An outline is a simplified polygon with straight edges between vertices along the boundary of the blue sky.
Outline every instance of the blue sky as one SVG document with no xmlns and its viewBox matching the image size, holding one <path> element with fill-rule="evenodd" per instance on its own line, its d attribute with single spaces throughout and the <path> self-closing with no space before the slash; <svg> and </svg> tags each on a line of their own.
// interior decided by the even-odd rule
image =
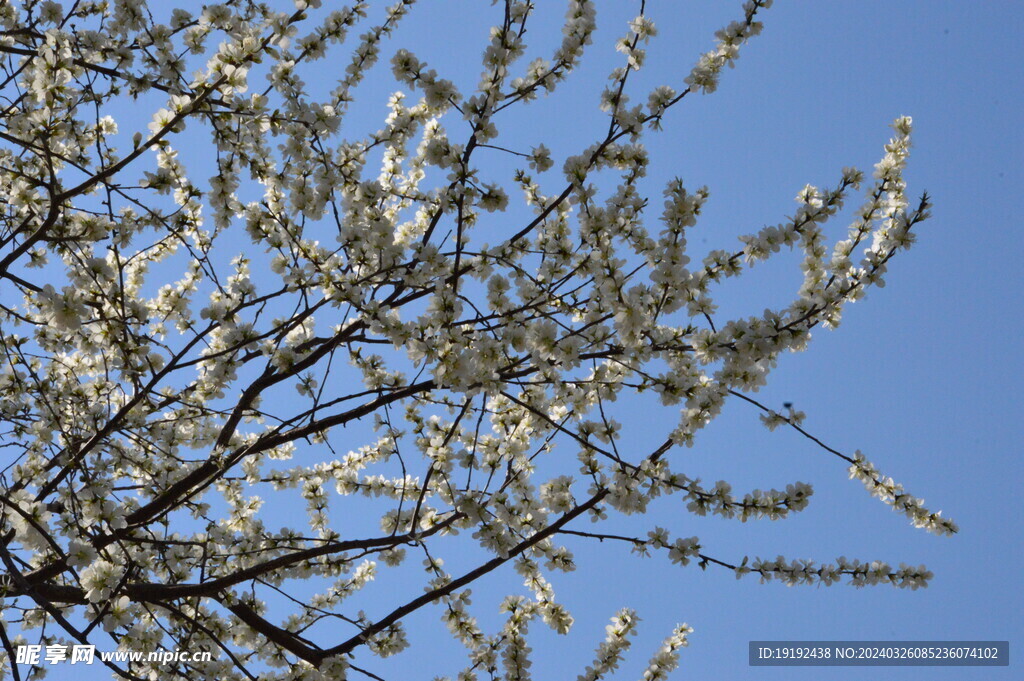
<svg viewBox="0 0 1024 681">
<path fill-rule="evenodd" d="M 927 565 L 936 575 L 928 590 L 792 587 L 736 579 L 725 570 L 674 567 L 663 555 L 641 561 L 621 546 L 572 543 L 580 569 L 552 580 L 577 622 L 565 638 L 536 625 L 531 638 L 536 679 L 574 678 L 591 660 L 609 617 L 624 605 L 638 609 L 643 625 L 618 678 L 635 678 L 676 622 L 687 622 L 696 629 L 674 678 L 767 679 L 855 679 L 866 675 L 861 668 L 748 668 L 748 640 L 1011 640 L 1011 654 L 1023 634 L 1019 580 L 1023 515 L 1017 506 L 1021 448 L 1021 269 L 1016 261 L 1024 246 L 1014 210 L 1022 178 L 1020 4 L 862 0 L 779 2 L 764 15 L 765 33 L 751 42 L 713 95 L 689 97 L 666 117 L 665 131 L 645 138 L 653 160 L 645 186 L 656 201 L 665 182 L 678 174 L 692 187 L 708 184 L 712 197 L 690 239 L 692 257 L 739 244 L 734 237 L 783 220 L 794 208 L 793 197 L 806 183 L 833 187 L 845 165 L 871 170 L 898 115 L 913 115 L 915 147 L 907 174 L 911 197 L 927 190 L 935 202 L 934 217 L 921 227 L 917 246 L 895 259 L 884 287 L 848 309 L 837 332 L 817 331 L 808 352 L 784 357 L 757 398 L 775 408 L 788 401 L 807 413 L 806 428 L 844 453 L 860 449 L 885 473 L 960 523 L 960 535 L 943 539 L 915 529 L 847 477 L 846 465 L 791 431 L 766 432 L 750 406 L 732 402 L 692 449 L 673 452 L 676 469 L 709 482 L 726 478 L 738 490 L 779 487 L 800 479 L 816 486 L 810 507 L 785 521 L 746 523 L 691 516 L 677 497 L 658 501 L 648 518 L 622 521 L 638 532 L 660 523 L 682 536 L 699 535 L 709 554 L 728 561 L 754 555 L 831 560 L 838 556 Z M 552 98 L 522 109 L 495 143 L 512 146 L 545 141 L 557 163 L 603 134 L 608 122 L 596 104 L 607 73 L 621 62 L 613 47 L 640 6 L 632 0 L 599 1 L 599 30 L 581 68 Z M 409 47 L 466 92 L 477 82 L 480 54 L 498 9 L 481 0 L 422 0 L 386 48 Z M 633 83 L 636 103 L 656 84 L 681 85 L 696 57 L 712 46 L 714 31 L 740 16 L 740 2 L 728 0 L 649 0 L 647 6 L 661 33 L 649 46 L 648 66 Z M 413 649 L 391 660 L 365 665 L 389 679 L 418 679 L 459 670 L 465 659 L 443 630 L 438 610 L 426 609 L 407 620 Z M 745 315 L 789 300 L 799 285 L 798 258 L 784 256 L 719 291 L 722 315 Z M 361 104 L 346 124 L 361 132 L 380 126 L 387 96 L 398 88 L 385 65 L 356 94 Z M 641 450 L 673 425 L 653 422 L 649 402 L 640 400 L 616 405 L 628 437 Z M 886 668 L 887 679 L 1011 679 L 1020 675 L 1011 668 Z M 496 621 L 496 605 L 506 593 L 523 592 L 516 575 L 495 573 L 474 585 L 475 615 Z M 421 586 L 382 579 L 396 600 L 366 602 L 367 614 L 378 616 Z M 548 54 L 558 41 L 558 24 L 535 24 L 531 45 Z M 132 120 L 146 126 L 150 110 L 112 112 L 130 136 Z M 539 0 L 543 17 L 560 19 L 563 3 Z M 288 513 L 270 501 L 264 513 Z"/>
</svg>

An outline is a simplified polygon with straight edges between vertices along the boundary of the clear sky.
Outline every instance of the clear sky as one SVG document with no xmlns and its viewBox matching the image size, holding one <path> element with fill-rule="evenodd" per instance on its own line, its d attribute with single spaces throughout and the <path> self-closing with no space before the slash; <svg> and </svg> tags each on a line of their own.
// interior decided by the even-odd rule
<svg viewBox="0 0 1024 681">
<path fill-rule="evenodd" d="M 1021 107 L 1024 20 L 1019 2 L 921 0 L 780 1 L 764 14 L 765 32 L 746 46 L 714 95 L 689 97 L 666 117 L 664 132 L 645 137 L 653 158 L 646 186 L 656 203 L 665 182 L 678 174 L 691 187 L 708 184 L 712 196 L 690 240 L 693 259 L 714 248 L 736 248 L 735 237 L 781 221 L 796 208 L 792 198 L 806 183 L 833 187 L 848 164 L 870 171 L 900 114 L 915 118 L 914 146 L 907 177 L 912 198 L 927 190 L 935 202 L 934 217 L 920 228 L 917 246 L 893 260 L 885 287 L 849 308 L 838 331 L 817 330 L 808 352 L 784 357 L 758 398 L 776 408 L 788 401 L 807 413 L 806 428 L 840 451 L 862 450 L 879 468 L 961 525 L 957 537 L 937 537 L 915 528 L 848 478 L 845 464 L 791 431 L 767 432 L 750 406 L 734 401 L 690 450 L 675 450 L 676 469 L 709 482 L 726 478 L 738 490 L 778 488 L 798 479 L 815 485 L 809 508 L 785 521 L 745 523 L 691 516 L 677 497 L 657 502 L 648 518 L 628 523 L 639 532 L 660 523 L 682 536 L 699 535 L 709 554 L 727 561 L 756 556 L 833 560 L 836 556 L 927 565 L 936 575 L 926 590 L 791 587 L 736 579 L 726 570 L 673 567 L 663 555 L 641 560 L 620 546 L 573 544 L 579 569 L 553 578 L 556 593 L 577 619 L 571 634 L 559 638 L 538 623 L 532 631 L 535 679 L 573 679 L 590 662 L 609 618 L 622 606 L 634 607 L 642 619 L 640 633 L 617 678 L 636 678 L 675 623 L 688 622 L 695 630 L 674 679 L 860 679 L 869 674 L 895 680 L 1020 678 L 1019 668 L 748 668 L 748 640 L 1011 640 L 1011 660 L 1023 636 L 1020 581 L 1024 514 L 1020 511 L 1022 302 L 1020 257 L 1024 243 L 1014 204 L 1024 183 Z M 608 72 L 622 61 L 613 46 L 641 5 L 635 0 L 599 0 L 599 30 L 581 68 L 553 100 L 531 104 L 496 144 L 547 143 L 557 163 L 603 134 L 608 119 L 596 106 Z M 466 93 L 479 78 L 479 57 L 499 9 L 482 0 L 422 0 L 385 49 L 385 63 L 396 47 L 409 47 Z M 741 16 L 740 0 L 647 0 L 660 34 L 649 46 L 648 66 L 633 83 L 636 103 L 654 86 L 681 84 L 698 55 L 712 47 L 714 31 Z M 366 664 L 390 681 L 456 673 L 466 659 L 445 632 L 437 609 L 427 609 L 406 620 L 413 648 L 392 660 Z M 798 259 L 784 257 L 720 290 L 722 315 L 737 316 L 789 301 L 799 285 Z M 356 93 L 368 117 L 345 122 L 361 133 L 379 126 L 388 94 L 399 88 L 385 66 Z M 617 404 L 627 434 L 640 448 L 672 425 L 652 423 L 647 401 Z M 504 594 L 523 591 L 516 576 L 494 573 L 474 586 L 475 613 L 486 621 Z M 556 46 L 559 26 L 535 25 L 531 45 L 542 55 Z M 129 135 L 135 117 L 143 128 L 154 110 L 112 112 Z M 318 61 L 328 88 L 346 61 Z M 562 2 L 536 0 L 547 17 L 561 18 Z M 371 617 L 388 611 L 395 601 L 365 605 Z M 71 672 L 84 681 L 81 666 L 54 669 L 51 679 Z M 200 3 L 167 2 L 197 9 Z"/>
</svg>

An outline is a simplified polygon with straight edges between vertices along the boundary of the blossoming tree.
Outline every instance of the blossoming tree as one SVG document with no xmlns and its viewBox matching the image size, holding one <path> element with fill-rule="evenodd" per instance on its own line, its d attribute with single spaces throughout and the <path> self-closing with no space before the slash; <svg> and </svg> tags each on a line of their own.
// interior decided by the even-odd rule
<svg viewBox="0 0 1024 681">
<path fill-rule="evenodd" d="M 655 27 L 644 2 L 616 46 L 623 57 L 599 99 L 608 121 L 601 137 L 555 164 L 548 146 L 509 149 L 494 143 L 500 129 L 537 98 L 553 96 L 578 65 L 595 31 L 595 2 L 569 0 L 560 45 L 545 58 L 525 42 L 535 2 L 498 1 L 477 87 L 467 93 L 389 38 L 415 2 L 402 0 L 384 11 L 360 0 L 345 8 L 232 0 L 194 12 L 146 7 L 142 0 L 55 2 L 0 3 L 0 197 L 0 346 L 2 641 L 15 680 L 43 671 L 13 664 L 16 647 L 31 641 L 146 651 L 211 650 L 211 661 L 104 663 L 123 678 L 302 679 L 375 678 L 365 660 L 400 653 L 407 645 L 404 617 L 433 607 L 469 655 L 459 679 L 529 677 L 527 626 L 536 619 L 563 633 L 574 620 L 556 598 L 549 575 L 575 568 L 566 539 L 615 539 L 637 552 L 791 583 L 924 586 L 931 574 L 921 567 L 842 559 L 833 563 L 714 556 L 698 540 L 655 525 L 637 537 L 604 532 L 601 522 L 620 514 L 644 514 L 653 497 L 676 494 L 694 514 L 780 520 L 808 505 L 810 484 L 736 494 L 725 481 L 709 486 L 689 476 L 677 456 L 731 399 L 760 408 L 765 425 L 805 430 L 792 407 L 777 412 L 754 398 L 781 354 L 805 349 L 815 328 L 837 326 L 843 308 L 880 283 L 893 256 L 910 245 L 930 203 L 908 199 L 902 175 L 910 146 L 911 120 L 900 117 L 871 178 L 845 167 L 832 188 L 804 187 L 792 217 L 744 236 L 738 246 L 691 262 L 686 245 L 710 191 L 668 180 L 658 207 L 639 190 L 649 161 L 642 137 L 671 122 L 670 110 L 716 89 L 721 73 L 759 31 L 768 0 L 750 0 L 684 80 L 639 93 L 634 85 Z M 716 287 L 785 248 L 803 253 L 803 284 L 791 304 L 753 317 L 721 319 L 712 298 Z M 844 454 L 818 441 L 877 497 L 928 530 L 944 535 L 957 529 L 860 456 Z M 382 128 L 365 134 L 341 129 L 360 85 L 383 56 L 399 85 Z M 652 449 L 638 451 L 623 435 L 611 402 L 647 390 L 676 414 Z M 469 588 L 495 569 L 517 571 L 527 588 L 503 600 L 501 626 L 488 631 L 469 608 Z M 599 679 L 615 668 L 637 624 L 634 612 L 622 610 L 581 678 Z M 372 613 L 354 605 L 380 568 L 423 576 L 407 590 L 376 592 Z M 680 624 L 643 672 L 644 679 L 666 678 L 691 629 Z M 448 574 L 441 552 L 461 541 L 478 560 L 473 568 Z M 824 229 L 859 192 L 847 234 L 831 244 Z M 156 100 L 149 129 L 120 130 L 119 117 Z M 205 157 L 204 180 L 186 166 L 188 153 Z"/>
</svg>

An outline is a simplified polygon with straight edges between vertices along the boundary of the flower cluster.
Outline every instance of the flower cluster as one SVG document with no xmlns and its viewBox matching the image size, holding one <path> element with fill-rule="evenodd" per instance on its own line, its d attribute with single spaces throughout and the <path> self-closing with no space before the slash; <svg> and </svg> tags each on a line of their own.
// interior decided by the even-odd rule
<svg viewBox="0 0 1024 681">
<path fill-rule="evenodd" d="M 625 653 L 631 645 L 629 637 L 635 635 L 637 626 L 639 622 L 636 612 L 630 609 L 621 609 L 611 620 L 610 624 L 605 627 L 606 637 L 596 651 L 594 662 L 576 679 L 580 681 L 596 681 L 603 678 L 611 672 L 617 669 Z"/>
<path fill-rule="evenodd" d="M 665 640 L 661 648 L 651 659 L 642 676 L 644 681 L 661 681 L 668 678 L 669 674 L 677 668 L 679 663 L 679 649 L 689 645 L 688 635 L 694 630 L 686 624 L 679 624 Z"/>
<path fill-rule="evenodd" d="M 941 511 L 930 512 L 924 505 L 924 501 L 906 493 L 903 486 L 889 477 L 882 476 L 874 465 L 858 450 L 855 454 L 854 461 L 849 468 L 850 478 L 860 480 L 871 494 L 891 506 L 894 510 L 905 514 L 916 527 L 925 529 L 938 535 L 951 535 L 959 531 L 957 524 L 951 519 L 942 517 Z"/>
<path fill-rule="evenodd" d="M 743 6 L 746 14 L 744 21 L 735 22 L 715 33 L 719 41 L 715 49 L 702 55 L 699 61 L 685 80 L 692 90 L 699 90 L 706 94 L 713 92 L 717 89 L 721 71 L 727 66 L 731 68 L 738 56 L 739 47 L 751 37 L 758 35 L 764 27 L 762 23 L 753 19 L 757 11 L 771 7 L 772 0 L 750 0 Z"/>
<path fill-rule="evenodd" d="M 840 557 L 833 563 L 819 565 L 807 560 L 788 560 L 779 555 L 775 560 L 756 559 L 747 565 L 747 560 L 733 568 L 738 578 L 750 573 L 759 574 L 762 583 L 776 579 L 790 586 L 801 584 L 815 584 L 828 585 L 838 582 L 843 576 L 847 576 L 851 585 L 858 587 L 886 584 L 914 590 L 925 586 L 934 575 L 923 566 L 914 567 L 903 564 L 896 570 L 886 563 L 879 561 L 865 563 Z"/>
</svg>

